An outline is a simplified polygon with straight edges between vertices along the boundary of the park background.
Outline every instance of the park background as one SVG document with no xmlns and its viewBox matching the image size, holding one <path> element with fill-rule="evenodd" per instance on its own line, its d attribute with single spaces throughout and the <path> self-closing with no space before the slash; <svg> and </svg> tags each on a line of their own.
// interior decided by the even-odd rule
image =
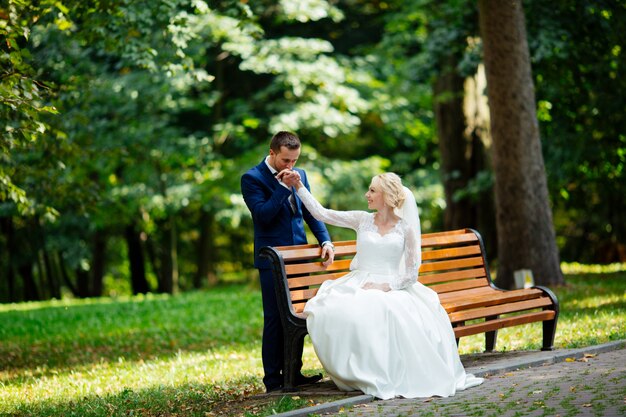
<svg viewBox="0 0 626 417">
<path fill-rule="evenodd" d="M 256 271 L 252 267 L 252 220 L 239 192 L 240 175 L 265 157 L 272 134 L 283 129 L 297 132 L 305 145 L 298 166 L 308 171 L 314 194 L 331 209 L 367 208 L 363 196 L 372 175 L 391 169 L 416 193 L 424 233 L 471 226 L 482 233 L 498 286 L 513 287 L 512 271 L 530 266 L 536 282 L 562 288 L 564 298 L 578 300 L 557 337 L 557 346 L 572 346 L 625 337 L 624 263 L 626 259 L 626 94 L 625 53 L 626 1 L 353 0 L 251 1 L 114 0 L 58 1 L 9 0 L 0 4 L 0 130 L 0 304 L 1 367 L 5 386 L 14 387 L 9 410 L 66 410 L 73 384 L 81 384 L 80 395 L 112 395 L 120 406 L 133 399 L 164 396 L 163 404 L 176 403 L 182 389 L 162 392 L 152 386 L 163 379 L 180 388 L 173 362 L 195 377 L 183 399 L 193 403 L 193 393 L 217 396 L 257 389 L 261 312 Z M 514 332 L 504 348 L 536 348 L 537 337 Z M 70 380 L 65 388 L 44 393 L 31 389 L 53 375 Z M 579 335 L 588 315 L 609 316 L 601 332 Z M 334 240 L 354 239 L 354 232 L 330 228 Z M 81 371 L 108 382 L 74 382 Z M 218 371 L 211 365 L 231 356 L 230 365 Z M 592 292 L 606 299 L 577 303 Z M 511 18 L 509 6 L 524 7 Z M 137 365 L 149 375 L 145 381 L 137 373 Z M 520 94 L 501 94 L 507 85 Z M 480 350 L 478 340 L 465 351 Z M 307 364 L 317 366 L 309 350 Z"/>
</svg>

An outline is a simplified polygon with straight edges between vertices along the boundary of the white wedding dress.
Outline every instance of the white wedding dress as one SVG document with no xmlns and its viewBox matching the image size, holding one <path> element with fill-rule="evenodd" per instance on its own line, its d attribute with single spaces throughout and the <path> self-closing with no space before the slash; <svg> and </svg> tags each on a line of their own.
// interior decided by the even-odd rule
<svg viewBox="0 0 626 417">
<path fill-rule="evenodd" d="M 483 380 L 466 373 L 460 360 L 454 334 L 447 315 L 434 291 L 417 282 L 421 253 L 419 229 L 408 226 L 409 222 L 401 220 L 386 234 L 380 235 L 374 222 L 374 214 L 363 211 L 337 211 L 324 209 L 305 188 L 301 187 L 297 194 L 314 217 L 329 224 L 355 229 L 357 233 L 357 254 L 351 264 L 351 272 L 341 278 L 324 282 L 315 297 L 308 301 L 304 309 L 308 329 L 316 354 L 327 373 L 339 388 L 346 391 L 358 390 L 381 399 L 387 399 L 399 396 L 407 398 L 454 395 L 456 391 L 479 385 Z M 392 291 L 366 290 L 361 288 L 365 282 L 388 283 Z"/>
</svg>

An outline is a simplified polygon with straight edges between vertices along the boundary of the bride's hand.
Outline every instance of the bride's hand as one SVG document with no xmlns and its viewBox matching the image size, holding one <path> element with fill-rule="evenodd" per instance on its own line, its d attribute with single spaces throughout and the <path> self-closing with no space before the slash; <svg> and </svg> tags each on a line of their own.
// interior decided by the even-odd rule
<svg viewBox="0 0 626 417">
<path fill-rule="evenodd" d="M 362 287 L 362 289 L 367 290 L 373 289 L 380 290 L 386 292 L 390 291 L 391 288 L 390 288 L 389 284 L 385 283 L 380 284 L 371 282 L 366 282 Z"/>
</svg>

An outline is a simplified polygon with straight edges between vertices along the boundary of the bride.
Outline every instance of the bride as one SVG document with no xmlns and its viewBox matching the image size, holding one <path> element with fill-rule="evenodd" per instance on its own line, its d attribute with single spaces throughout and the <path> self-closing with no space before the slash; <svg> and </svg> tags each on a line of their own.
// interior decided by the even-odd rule
<svg viewBox="0 0 626 417">
<path fill-rule="evenodd" d="M 395 173 L 384 173 L 373 178 L 365 196 L 373 213 L 362 211 L 336 211 L 323 208 L 300 182 L 296 184 L 298 196 L 314 217 L 329 224 L 354 229 L 357 233 L 357 253 L 351 264 L 351 272 L 341 278 L 324 282 L 315 297 L 308 301 L 304 309 L 308 331 L 321 364 L 338 387 L 343 390 L 360 390 L 365 393 L 383 399 L 401 396 L 406 398 L 454 395 L 456 391 L 481 384 L 483 380 L 466 373 L 460 360 L 454 334 L 447 315 L 434 291 L 417 282 L 418 272 L 421 261 L 421 237 L 417 207 L 412 193 Z"/>
</svg>

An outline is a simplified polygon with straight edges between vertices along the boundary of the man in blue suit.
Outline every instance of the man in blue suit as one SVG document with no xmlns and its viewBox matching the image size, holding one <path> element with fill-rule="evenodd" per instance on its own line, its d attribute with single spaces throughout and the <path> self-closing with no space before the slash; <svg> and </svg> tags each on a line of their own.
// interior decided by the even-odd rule
<svg viewBox="0 0 626 417">
<path fill-rule="evenodd" d="M 301 244 L 307 243 L 304 220 L 322 247 L 322 256 L 327 266 L 334 260 L 334 249 L 328 231 L 323 223 L 314 219 L 299 199 L 293 188 L 299 179 L 310 190 L 305 170 L 293 168 L 301 153 L 301 144 L 298 136 L 290 132 L 280 131 L 271 140 L 269 154 L 261 163 L 247 171 L 241 178 L 241 189 L 244 200 L 252 215 L 254 227 L 254 266 L 259 270 L 262 293 L 264 316 L 264 326 L 262 344 L 262 356 L 265 375 L 263 379 L 267 392 L 281 389 L 283 381 L 282 371 L 284 359 L 283 352 L 283 331 L 280 319 L 271 268 L 268 261 L 259 257 L 259 250 L 265 246 L 277 246 Z M 306 377 L 299 373 L 296 379 L 296 385 L 314 383 L 321 379 L 321 375 Z M 300 361 L 298 372 L 302 365 Z"/>
</svg>

